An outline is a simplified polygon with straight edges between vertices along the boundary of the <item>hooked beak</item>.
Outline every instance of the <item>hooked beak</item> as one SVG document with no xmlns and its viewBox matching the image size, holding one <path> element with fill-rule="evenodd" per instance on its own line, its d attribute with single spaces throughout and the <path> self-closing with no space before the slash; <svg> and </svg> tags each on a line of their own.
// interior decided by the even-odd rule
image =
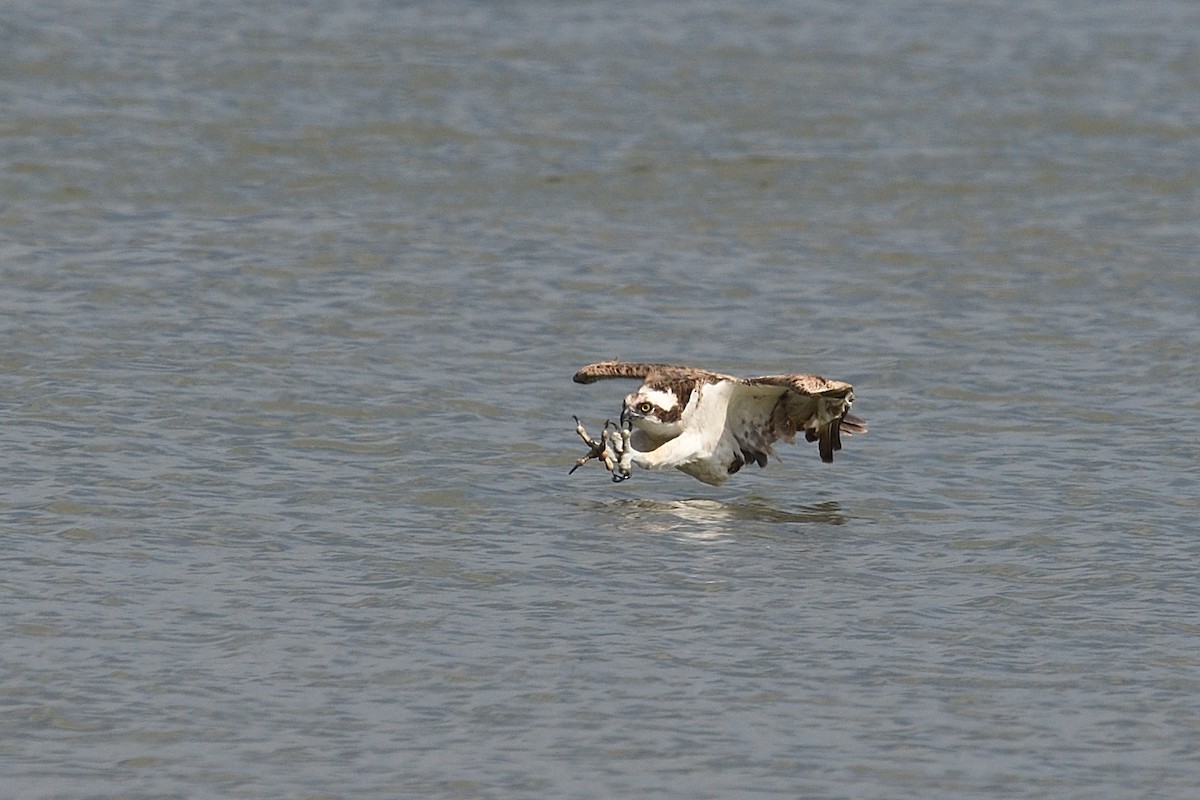
<svg viewBox="0 0 1200 800">
<path fill-rule="evenodd" d="M 622 428 L 628 430 L 632 428 L 632 417 L 628 405 L 623 405 L 622 411 L 620 417 L 620 423 Z"/>
</svg>

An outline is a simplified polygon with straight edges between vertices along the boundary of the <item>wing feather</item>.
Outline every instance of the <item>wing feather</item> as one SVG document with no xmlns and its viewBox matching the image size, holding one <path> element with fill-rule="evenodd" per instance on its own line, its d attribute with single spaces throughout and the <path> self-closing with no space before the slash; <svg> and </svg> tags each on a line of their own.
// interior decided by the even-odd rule
<svg viewBox="0 0 1200 800">
<path fill-rule="evenodd" d="M 726 378 L 732 380 L 738 379 L 716 373 L 684 366 L 658 363 L 628 362 L 617 359 L 612 359 L 587 365 L 578 370 L 573 377 L 574 383 L 589 384 L 603 379 L 622 378 L 644 379 L 652 375 L 666 377 L 681 377 L 702 379 L 709 381 Z"/>
<path fill-rule="evenodd" d="M 780 391 L 764 422 L 760 409 L 756 416 L 759 436 L 769 444 L 781 438 L 790 443 L 797 432 L 804 431 L 806 441 L 817 441 L 820 455 L 823 461 L 832 462 L 834 452 L 841 449 L 841 433 L 866 433 L 865 421 L 848 413 L 853 401 L 853 388 L 851 384 L 827 379 L 818 375 L 795 374 L 765 376 L 744 379 L 741 383 L 747 387 L 779 387 Z"/>
</svg>

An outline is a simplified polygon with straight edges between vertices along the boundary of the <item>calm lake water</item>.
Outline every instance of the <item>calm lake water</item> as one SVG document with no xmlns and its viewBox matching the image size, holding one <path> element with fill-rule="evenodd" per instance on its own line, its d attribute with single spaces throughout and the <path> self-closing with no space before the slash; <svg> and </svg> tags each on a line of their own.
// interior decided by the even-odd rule
<svg viewBox="0 0 1200 800">
<path fill-rule="evenodd" d="M 282 3 L 43 3 L 8 10 L 0 26 L 0 325 L 0 537 L 0 767 L 6 796 L 24 798 L 1184 798 L 1200 793 L 1200 203 L 1200 5 L 1189 0 L 952 2 L 604 2 Z M 745 375 L 807 370 L 853 382 L 871 433 L 851 439 L 832 466 L 803 445 L 715 490 L 679 473 L 642 473 L 616 486 L 596 464 L 566 476 L 581 451 L 571 414 L 597 429 L 632 385 L 571 383 L 579 365 L 611 356 L 681 362 Z"/>
</svg>

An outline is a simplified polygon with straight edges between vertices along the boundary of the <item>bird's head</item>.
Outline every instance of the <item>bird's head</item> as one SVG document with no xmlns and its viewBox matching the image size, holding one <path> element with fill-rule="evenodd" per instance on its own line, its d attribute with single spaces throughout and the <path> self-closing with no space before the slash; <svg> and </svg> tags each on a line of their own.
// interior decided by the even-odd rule
<svg viewBox="0 0 1200 800">
<path fill-rule="evenodd" d="M 671 438 L 682 432 L 684 427 L 681 418 L 684 407 L 682 400 L 673 392 L 644 387 L 627 396 L 624 401 L 621 417 L 622 425 L 630 424 L 655 438 Z"/>
</svg>

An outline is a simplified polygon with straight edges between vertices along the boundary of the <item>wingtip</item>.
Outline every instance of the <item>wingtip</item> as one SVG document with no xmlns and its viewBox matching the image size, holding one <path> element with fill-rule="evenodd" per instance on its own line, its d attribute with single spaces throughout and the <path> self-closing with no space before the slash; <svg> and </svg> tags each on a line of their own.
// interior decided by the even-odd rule
<svg viewBox="0 0 1200 800">
<path fill-rule="evenodd" d="M 611 359 L 588 364 L 576 371 L 572 379 L 575 383 L 584 384 L 594 383 L 600 379 L 599 369 L 600 370 L 613 364 L 619 363 L 619 359 Z"/>
<path fill-rule="evenodd" d="M 638 362 L 627 362 L 615 358 L 586 365 L 578 370 L 573 377 L 573 381 L 577 383 L 588 384 L 604 379 L 615 378 L 644 378 L 652 372 L 662 369 L 672 369 L 667 365 Z"/>
</svg>

